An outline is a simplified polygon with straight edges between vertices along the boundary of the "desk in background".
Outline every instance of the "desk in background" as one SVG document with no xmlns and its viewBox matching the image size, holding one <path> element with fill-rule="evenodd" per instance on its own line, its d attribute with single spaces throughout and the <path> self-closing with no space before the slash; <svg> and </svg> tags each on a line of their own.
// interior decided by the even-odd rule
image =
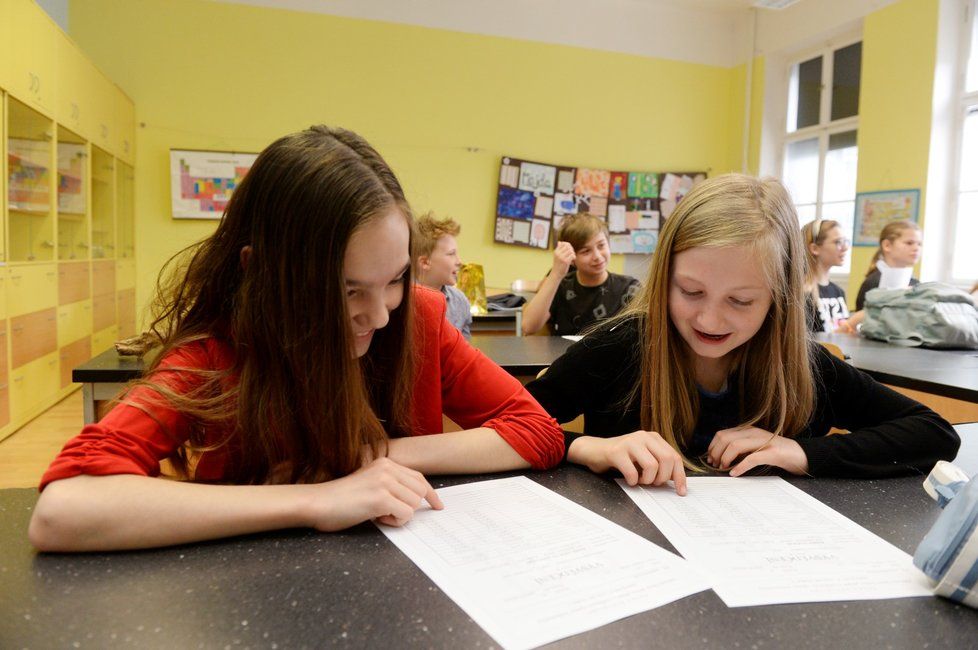
<svg viewBox="0 0 978 650">
<path fill-rule="evenodd" d="M 472 344 L 508 372 L 523 380 L 534 377 L 541 370 L 547 367 L 570 346 L 571 342 L 560 337 L 537 336 L 525 337 L 475 335 Z M 72 370 L 72 381 L 82 384 L 83 396 L 84 420 L 86 424 L 99 420 L 98 403 L 115 397 L 127 382 L 139 377 L 143 370 L 143 360 L 136 357 L 119 355 L 112 347 Z"/>
<path fill-rule="evenodd" d="M 359 647 L 493 647 L 496 643 L 370 523 L 330 535 L 292 529 L 173 548 L 114 554 L 38 555 L 30 547 L 26 533 L 36 490 L 0 489 L 0 577 L 0 647 L 166 647 Z M 978 612 L 942 599 L 921 598 L 729 608 L 710 590 L 554 643 L 552 647 L 781 648 L 971 647 L 978 635 Z M 910 554 L 940 513 L 923 491 L 919 477 L 866 481 L 792 478 L 788 481 Z M 671 545 L 614 482 L 574 465 L 528 475 L 534 480 L 670 551 Z M 957 462 L 974 474 L 978 469 L 978 423 L 956 427 L 965 442 Z M 431 481 L 437 488 L 491 477 L 478 475 Z"/>
<path fill-rule="evenodd" d="M 939 350 L 898 346 L 853 335 L 820 333 L 815 335 L 816 340 L 837 345 L 849 359 L 852 365 L 884 383 L 929 406 L 953 423 L 978 421 L 978 350 Z"/>
</svg>

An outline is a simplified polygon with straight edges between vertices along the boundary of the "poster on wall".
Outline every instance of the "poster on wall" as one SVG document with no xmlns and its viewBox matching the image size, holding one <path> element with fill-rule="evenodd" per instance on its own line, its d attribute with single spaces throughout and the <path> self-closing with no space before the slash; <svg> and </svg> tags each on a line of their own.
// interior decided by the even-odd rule
<svg viewBox="0 0 978 650">
<path fill-rule="evenodd" d="M 853 246 L 879 246 L 879 234 L 889 222 L 904 220 L 917 222 L 919 209 L 919 189 L 897 190 L 857 193 L 855 207 Z"/>
<path fill-rule="evenodd" d="M 51 146 L 49 142 L 28 139 L 8 138 L 8 206 L 11 211 L 32 212 L 48 212 L 51 208 L 51 196 L 49 183 Z"/>
<path fill-rule="evenodd" d="M 170 158 L 172 215 L 178 219 L 220 219 L 229 199 L 256 159 L 258 154 L 252 153 L 185 150 L 170 149 Z"/>
<path fill-rule="evenodd" d="M 543 249 L 555 246 L 557 234 L 565 218 L 571 215 L 586 213 L 596 216 L 608 225 L 611 253 L 649 254 L 654 251 L 661 222 L 675 207 L 695 184 L 706 178 L 706 172 L 684 172 L 616 171 L 582 167 L 569 167 L 519 159 L 505 155 L 501 161 L 497 197 L 494 242 Z"/>
</svg>

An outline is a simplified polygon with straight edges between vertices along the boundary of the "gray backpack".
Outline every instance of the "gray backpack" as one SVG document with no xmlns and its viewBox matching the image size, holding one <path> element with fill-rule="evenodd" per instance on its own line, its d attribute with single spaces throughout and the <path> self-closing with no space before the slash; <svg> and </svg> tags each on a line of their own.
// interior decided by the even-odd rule
<svg viewBox="0 0 978 650">
<path fill-rule="evenodd" d="M 938 348 L 957 348 L 978 349 L 978 311 L 970 295 L 952 286 L 936 282 L 926 282 L 907 289 L 873 289 L 866 294 L 865 319 L 859 332 L 866 337 L 899 345 Z"/>
</svg>

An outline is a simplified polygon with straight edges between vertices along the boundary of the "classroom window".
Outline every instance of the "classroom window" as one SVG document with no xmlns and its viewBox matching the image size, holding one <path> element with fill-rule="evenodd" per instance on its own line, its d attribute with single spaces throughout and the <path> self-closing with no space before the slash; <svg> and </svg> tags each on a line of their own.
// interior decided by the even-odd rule
<svg viewBox="0 0 978 650">
<path fill-rule="evenodd" d="M 858 114 L 858 107 L 861 77 L 861 41 L 825 49 L 814 56 L 810 55 L 792 65 L 789 77 L 787 122 L 784 140 L 783 179 L 792 196 L 801 224 L 820 218 L 839 221 L 844 232 L 851 237 L 856 189 Z M 849 272 L 849 257 L 840 271 Z"/>
<path fill-rule="evenodd" d="M 964 85 L 961 95 L 961 105 L 962 125 L 960 141 L 960 158 L 957 180 L 956 208 L 954 218 L 954 250 L 952 258 L 952 278 L 969 284 L 978 280 L 978 257 L 975 253 L 975 247 L 978 240 L 978 20 L 975 16 L 975 2 L 970 7 L 970 37 L 967 41 L 962 55 L 965 62 Z"/>
</svg>

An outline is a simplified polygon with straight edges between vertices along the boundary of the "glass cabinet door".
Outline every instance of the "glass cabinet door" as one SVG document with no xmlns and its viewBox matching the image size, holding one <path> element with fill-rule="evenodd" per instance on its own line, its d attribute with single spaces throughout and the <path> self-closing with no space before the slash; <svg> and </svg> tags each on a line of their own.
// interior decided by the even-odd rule
<svg viewBox="0 0 978 650">
<path fill-rule="evenodd" d="M 116 258 L 115 241 L 115 161 L 112 155 L 93 145 L 91 162 L 92 190 L 92 238 L 91 251 L 93 259 Z"/>
<path fill-rule="evenodd" d="M 55 194 L 54 153 L 54 125 L 52 121 L 8 95 L 7 102 L 8 128 L 7 149 L 8 177 L 7 198 L 9 233 L 8 261 L 49 261 L 55 258 L 55 236 L 53 212 Z"/>
<path fill-rule="evenodd" d="M 87 145 L 83 138 L 59 126 L 57 152 L 57 172 L 58 260 L 86 260 L 89 254 L 88 197 L 88 162 Z"/>
<path fill-rule="evenodd" d="M 134 219 L 135 215 L 134 194 L 134 171 L 132 167 L 118 159 L 116 165 L 117 222 L 117 259 L 132 259 L 134 255 Z"/>
</svg>

